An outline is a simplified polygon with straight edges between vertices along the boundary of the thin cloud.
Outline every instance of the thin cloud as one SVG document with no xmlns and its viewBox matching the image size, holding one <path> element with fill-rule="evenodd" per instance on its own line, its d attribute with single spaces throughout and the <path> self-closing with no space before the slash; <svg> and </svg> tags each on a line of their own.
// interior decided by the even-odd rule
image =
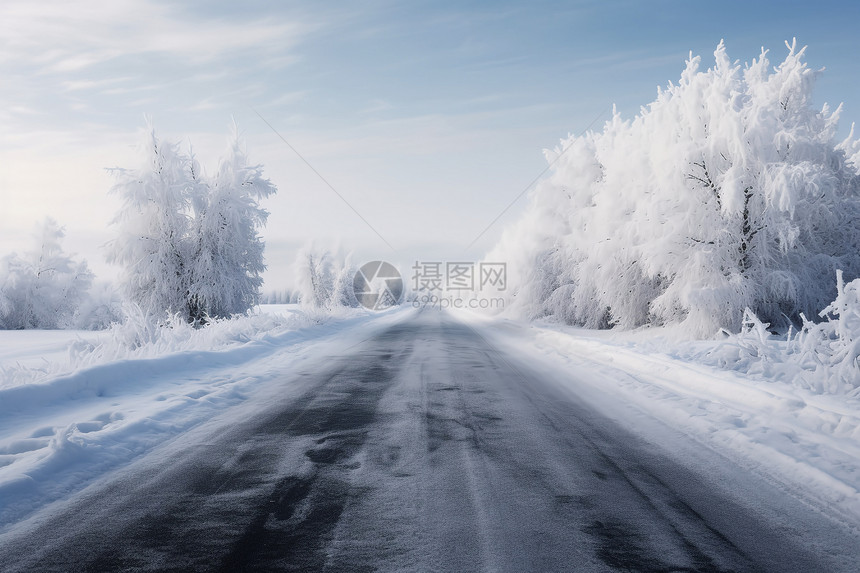
<svg viewBox="0 0 860 573">
<path fill-rule="evenodd" d="M 124 77 L 126 78 L 107 78 L 99 80 L 71 80 L 63 82 L 61 84 L 63 90 L 69 92 L 91 90 L 97 90 L 109 86 L 113 86 L 119 83 L 123 83 L 128 81 L 132 78 Z"/>
<path fill-rule="evenodd" d="M 88 1 L 71 4 L 64 1 L 50 0 L 37 3 L 17 0 L 7 0 L 0 5 L 0 37 L 4 38 L 0 48 L 0 64 L 32 65 L 46 72 L 72 72 L 79 71 L 121 56 L 150 53 L 168 54 L 180 60 L 198 64 L 213 60 L 225 54 L 251 49 L 259 50 L 277 58 L 283 50 L 292 48 L 309 30 L 309 25 L 293 20 L 274 21 L 267 19 L 244 21 L 205 18 L 200 14 L 188 14 L 174 8 L 148 0 Z"/>
<path fill-rule="evenodd" d="M 223 104 L 216 101 L 215 98 L 206 98 L 194 104 L 187 108 L 191 111 L 205 111 L 217 109 L 224 107 Z"/>
<path fill-rule="evenodd" d="M 231 16 L 214 12 L 212 8 L 160 3 L 153 0 L 118 0 L 107 3 L 97 0 L 84 0 L 73 4 L 60 0 L 47 0 L 37 3 L 26 0 L 6 0 L 0 3 L 0 76 L 6 80 L 0 84 L 0 118 L 5 132 L 36 131 L 44 128 L 71 129 L 88 121 L 115 123 L 127 121 L 123 111 L 149 103 L 156 109 L 201 112 L 236 106 L 241 98 L 258 97 L 266 91 L 252 78 L 256 74 L 268 79 L 275 76 L 260 71 L 280 69 L 297 61 L 296 47 L 323 24 L 291 14 L 286 7 L 264 16 L 245 9 Z M 41 114 L 39 121 L 28 121 L 24 115 L 7 111 L 24 105 Z"/>
<path fill-rule="evenodd" d="M 272 100 L 266 103 L 264 107 L 273 107 L 294 104 L 303 100 L 308 97 L 309 92 L 306 90 L 298 90 L 284 93 Z"/>
</svg>

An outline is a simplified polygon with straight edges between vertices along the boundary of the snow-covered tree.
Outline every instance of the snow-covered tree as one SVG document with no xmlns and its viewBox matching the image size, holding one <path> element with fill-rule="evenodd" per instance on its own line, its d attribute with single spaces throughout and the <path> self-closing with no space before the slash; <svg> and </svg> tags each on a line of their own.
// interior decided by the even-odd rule
<svg viewBox="0 0 860 573">
<path fill-rule="evenodd" d="M 488 259 L 507 261 L 515 298 L 512 306 L 530 316 L 552 315 L 567 322 L 594 327 L 681 323 L 692 333 L 707 336 L 722 327 L 737 331 L 747 306 L 773 325 L 799 321 L 801 311 L 811 315 L 835 297 L 833 278 L 838 267 L 852 277 L 860 274 L 860 184 L 854 143 L 834 141 L 841 108 L 812 108 L 812 89 L 817 73 L 803 62 L 804 50 L 791 43 L 786 59 L 772 70 L 765 51 L 746 67 L 730 60 L 722 42 L 715 51 L 716 66 L 701 71 L 701 59 L 691 55 L 677 85 L 671 83 L 631 121 L 623 121 L 616 112 L 602 132 L 568 139 L 548 157 L 557 158 L 552 176 L 536 188 L 524 218 L 507 231 Z"/>
<path fill-rule="evenodd" d="M 333 306 L 346 307 L 354 308 L 359 306 L 354 290 L 354 277 L 358 269 L 351 261 L 351 256 L 347 255 L 346 257 L 339 260 L 335 272 L 331 298 Z"/>
<path fill-rule="evenodd" d="M 268 212 L 259 205 L 258 201 L 275 193 L 277 188 L 262 175 L 262 165 L 249 165 L 237 128 L 234 122 L 228 157 L 222 160 L 215 176 L 209 183 L 198 187 L 205 192 L 196 194 L 194 226 L 193 234 L 196 244 L 192 255 L 189 294 L 190 315 L 193 320 L 202 320 L 205 316 L 224 317 L 243 312 L 257 304 L 262 280 L 260 275 L 265 269 L 263 254 L 264 244 L 257 231 L 266 223 Z"/>
<path fill-rule="evenodd" d="M 93 277 L 85 261 L 78 261 L 63 251 L 61 243 L 65 233 L 55 220 L 46 218 L 35 237 L 36 247 L 20 256 L 16 254 L 9 255 L 0 260 L 0 329 L 25 329 L 30 328 L 53 329 L 74 326 L 82 303 L 86 300 Z"/>
<path fill-rule="evenodd" d="M 189 157 L 181 152 L 178 145 L 159 139 L 150 123 L 141 150 L 145 162 L 137 169 L 111 169 L 117 180 L 111 191 L 122 199 L 122 207 L 113 222 L 118 228 L 120 236 L 109 244 L 108 261 L 122 266 L 121 283 L 128 298 L 146 311 L 160 316 L 165 313 L 187 315 L 188 302 L 190 235 L 191 222 L 189 216 L 192 194 L 195 189 Z"/>
<path fill-rule="evenodd" d="M 275 186 L 262 176 L 262 166 L 249 164 L 235 132 L 230 156 L 222 162 L 215 176 L 207 179 L 192 153 L 184 154 L 176 144 L 160 140 L 149 125 L 143 148 L 144 164 L 137 170 L 113 169 L 118 180 L 112 190 L 122 198 L 123 205 L 114 222 L 119 228 L 119 237 L 111 243 L 108 260 L 123 266 L 122 283 L 127 297 L 145 313 L 155 316 L 178 315 L 190 322 L 199 323 L 209 317 L 216 318 L 244 312 L 256 304 L 263 270 L 263 243 L 257 232 L 265 223 L 267 213 L 257 202 L 277 191 Z"/>
<path fill-rule="evenodd" d="M 328 309 L 331 305 L 335 274 L 332 254 L 328 251 L 321 251 L 311 248 L 306 248 L 297 256 L 296 273 L 301 303 L 306 306 L 317 309 Z"/>
<path fill-rule="evenodd" d="M 352 265 L 350 256 L 336 256 L 332 251 L 308 244 L 298 254 L 294 267 L 300 302 L 305 306 L 313 309 L 330 311 L 338 307 L 356 307 L 357 303 L 353 290 L 353 278 L 357 269 Z"/>
</svg>

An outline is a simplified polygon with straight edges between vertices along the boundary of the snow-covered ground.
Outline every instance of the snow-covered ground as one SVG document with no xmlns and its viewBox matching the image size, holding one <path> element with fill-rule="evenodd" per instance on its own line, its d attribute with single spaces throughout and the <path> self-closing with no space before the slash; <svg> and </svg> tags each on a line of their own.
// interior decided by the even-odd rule
<svg viewBox="0 0 860 573">
<path fill-rule="evenodd" d="M 225 322 L 206 329 L 163 333 L 165 339 L 134 348 L 123 347 L 110 338 L 112 331 L 0 331 L 0 517 L 0 529 L 42 506 L 72 493 L 96 477 L 115 469 L 229 406 L 247 400 L 278 368 L 293 361 L 297 366 L 309 355 L 335 354 L 397 319 L 397 313 L 370 314 L 362 311 L 347 312 L 339 317 L 307 316 L 292 305 L 266 305 L 256 316 Z M 99 351 L 99 343 L 110 351 Z"/>
<path fill-rule="evenodd" d="M 0 532 L 47 504 L 71 495 L 93 480 L 112 471 L 230 407 L 240 403 L 265 403 L 271 392 L 283 392 L 283 386 L 271 383 L 286 365 L 298 371 L 305 365 L 339 355 L 391 324 L 413 315 L 409 307 L 382 313 L 350 312 L 338 317 L 310 316 L 287 305 L 266 307 L 255 316 L 222 323 L 201 330 L 179 329 L 146 340 L 145 333 L 122 330 L 95 332 L 48 331 L 0 332 Z M 630 430 L 672 452 L 674 438 L 679 432 L 788 490 L 811 505 L 857 527 L 860 523 L 860 397 L 817 393 L 772 369 L 756 369 L 737 352 L 737 341 L 678 342 L 669 331 L 608 332 L 480 317 L 463 312 L 457 314 L 517 360 L 525 361 Z M 697 453 L 680 444 L 674 454 L 688 461 Z M 743 371 L 726 369 L 724 362 L 736 354 Z M 135 348 L 123 336 L 145 341 Z"/>
<path fill-rule="evenodd" d="M 319 322 L 328 322 L 328 316 L 312 316 L 300 311 L 298 305 L 261 305 L 252 316 L 222 322 L 213 328 L 195 329 L 178 322 L 170 329 L 154 329 L 149 321 L 135 321 L 100 331 L 82 330 L 0 330 L 0 389 L 26 384 L 39 383 L 50 378 L 70 374 L 82 368 L 129 358 L 151 358 L 184 350 L 217 350 L 239 345 L 272 332 L 293 330 Z"/>
<path fill-rule="evenodd" d="M 492 341 L 515 355 L 528 357 L 530 366 L 539 364 L 562 385 L 588 399 L 596 408 L 636 433 L 654 441 L 672 452 L 671 435 L 660 426 L 689 435 L 704 447 L 714 449 L 736 463 L 766 477 L 821 510 L 841 517 L 856 527 L 860 526 L 860 399 L 856 396 L 820 394 L 784 375 L 779 363 L 763 367 L 744 353 L 739 340 L 683 342 L 674 338 L 671 330 L 597 331 L 548 323 L 527 324 L 493 320 Z M 690 451 L 676 451 L 679 459 L 691 455 Z M 738 363 L 726 363 L 727 357 L 734 355 Z M 469 319 L 484 324 L 487 319 L 473 317 Z"/>
<path fill-rule="evenodd" d="M 26 369 L 45 372 L 58 368 L 58 365 L 68 361 L 70 346 L 79 341 L 92 344 L 97 344 L 103 334 L 96 331 L 74 330 L 0 330 L 0 367 L 6 371 L 4 376 L 0 378 L 0 387 L 11 382 L 12 375 L 8 371 L 13 369 L 20 370 Z"/>
</svg>

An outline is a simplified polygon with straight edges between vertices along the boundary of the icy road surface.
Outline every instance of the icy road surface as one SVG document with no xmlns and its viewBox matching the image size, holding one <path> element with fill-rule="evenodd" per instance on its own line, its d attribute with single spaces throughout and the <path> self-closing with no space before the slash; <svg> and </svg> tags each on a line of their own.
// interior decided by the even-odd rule
<svg viewBox="0 0 860 573">
<path fill-rule="evenodd" d="M 2 571 L 558 571 L 725 571 L 824 572 L 860 570 L 860 539 L 806 504 L 736 467 L 715 474 L 683 466 L 659 447 L 627 432 L 521 358 L 499 350 L 472 326 L 439 312 L 423 312 L 398 322 L 340 354 L 282 372 L 284 387 L 306 389 L 252 410 L 243 405 L 185 433 L 52 508 L 0 540 Z M 714 467 L 728 463 L 714 453 L 700 452 Z"/>
</svg>

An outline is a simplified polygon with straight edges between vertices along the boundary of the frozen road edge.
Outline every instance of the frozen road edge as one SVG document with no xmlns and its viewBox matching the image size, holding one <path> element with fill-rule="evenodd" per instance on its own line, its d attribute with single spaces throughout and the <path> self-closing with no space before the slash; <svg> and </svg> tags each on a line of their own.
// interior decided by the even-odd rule
<svg viewBox="0 0 860 573">
<path fill-rule="evenodd" d="M 0 535 L 53 502 L 62 500 L 167 441 L 212 418 L 224 409 L 245 401 L 265 400 L 267 388 L 283 367 L 294 364 L 297 368 L 309 361 L 335 355 L 410 315 L 411 310 L 404 309 L 386 313 L 364 315 L 271 335 L 234 347 L 216 351 L 194 350 L 145 359 L 122 360 L 90 367 L 40 383 L 0 389 Z"/>
<path fill-rule="evenodd" d="M 591 403 L 597 409 L 629 430 L 686 459 L 693 455 L 676 436 L 682 434 L 768 480 L 854 532 L 860 532 L 860 413 L 838 397 L 811 394 L 785 384 L 755 381 L 744 375 L 645 351 L 631 345 L 591 336 L 588 331 L 562 327 L 527 325 L 510 321 L 493 321 L 466 315 L 461 317 L 499 346 L 540 366 L 556 383 Z"/>
</svg>

